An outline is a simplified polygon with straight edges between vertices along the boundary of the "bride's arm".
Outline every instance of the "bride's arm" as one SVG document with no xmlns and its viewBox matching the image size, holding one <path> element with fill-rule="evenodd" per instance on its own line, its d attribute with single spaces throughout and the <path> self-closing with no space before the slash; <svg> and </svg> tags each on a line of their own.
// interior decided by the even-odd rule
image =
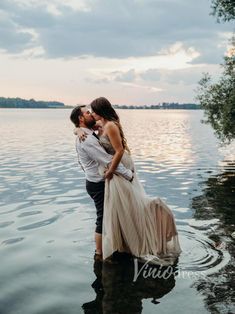
<svg viewBox="0 0 235 314">
<path fill-rule="evenodd" d="M 114 123 L 112 122 L 108 122 L 105 130 L 109 138 L 111 144 L 115 152 L 115 153 L 113 156 L 111 164 L 110 164 L 108 169 L 105 174 L 105 178 L 110 179 L 111 179 L 118 165 L 121 160 L 124 153 L 124 149 L 122 143 L 122 141 L 120 133 L 118 126 Z"/>
<path fill-rule="evenodd" d="M 79 138 L 79 140 L 80 142 L 85 140 L 87 136 L 87 133 L 80 128 L 81 127 L 76 127 L 74 130 L 74 134 L 78 136 Z"/>
<path fill-rule="evenodd" d="M 74 134 L 78 136 L 80 142 L 85 140 L 88 134 L 79 127 L 76 127 L 74 130 Z M 98 120 L 94 126 L 93 125 L 93 130 L 99 131 L 98 132 L 98 136 L 102 135 L 103 131 L 101 123 Z"/>
</svg>

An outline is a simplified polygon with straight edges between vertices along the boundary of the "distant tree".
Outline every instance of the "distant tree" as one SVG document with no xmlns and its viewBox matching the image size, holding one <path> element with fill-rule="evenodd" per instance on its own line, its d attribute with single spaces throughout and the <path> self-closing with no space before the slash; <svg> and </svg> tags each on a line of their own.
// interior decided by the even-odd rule
<svg viewBox="0 0 235 314">
<path fill-rule="evenodd" d="M 212 15 L 216 16 L 218 22 L 223 21 L 229 21 L 235 19 L 235 0 L 212 0 L 212 5 L 211 5 L 213 12 L 212 10 Z"/>
<path fill-rule="evenodd" d="M 197 98 L 200 102 L 201 106 L 204 110 L 207 119 L 202 121 L 205 123 L 210 123 L 214 130 L 218 138 L 224 143 L 228 143 L 235 138 L 235 45 L 234 47 L 234 55 L 225 57 L 223 67 L 223 74 L 217 83 L 212 83 L 212 79 L 210 75 L 206 73 L 203 77 L 199 82 L 199 86 L 197 92 Z"/>
</svg>

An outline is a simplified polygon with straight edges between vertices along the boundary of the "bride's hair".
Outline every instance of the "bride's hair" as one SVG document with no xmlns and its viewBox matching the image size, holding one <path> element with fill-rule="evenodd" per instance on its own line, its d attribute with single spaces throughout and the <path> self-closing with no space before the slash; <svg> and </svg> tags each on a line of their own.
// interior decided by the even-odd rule
<svg viewBox="0 0 235 314">
<path fill-rule="evenodd" d="M 118 127 L 120 132 L 121 137 L 123 146 L 128 152 L 130 152 L 129 147 L 128 149 L 127 143 L 122 127 L 120 123 L 120 120 L 118 115 L 114 109 L 109 101 L 104 97 L 100 97 L 92 101 L 90 105 L 92 110 L 98 115 L 109 121 L 113 121 Z"/>
</svg>

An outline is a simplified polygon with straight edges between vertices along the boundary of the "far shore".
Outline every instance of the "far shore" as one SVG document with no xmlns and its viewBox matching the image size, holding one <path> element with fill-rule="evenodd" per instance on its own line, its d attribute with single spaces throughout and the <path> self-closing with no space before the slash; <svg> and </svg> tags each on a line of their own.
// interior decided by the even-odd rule
<svg viewBox="0 0 235 314">
<path fill-rule="evenodd" d="M 204 110 L 201 108 L 154 108 L 138 107 L 136 106 L 132 108 L 130 107 L 126 108 L 120 107 L 116 107 L 114 106 L 115 109 L 120 110 L 162 110 L 160 111 L 165 110 Z M 66 106 L 62 107 L 0 107 L 0 109 L 72 109 L 76 107 L 77 106 Z"/>
<path fill-rule="evenodd" d="M 71 109 L 79 105 L 83 105 L 85 104 L 66 105 L 62 102 L 56 101 L 48 101 L 36 100 L 32 99 L 28 100 L 19 98 L 10 98 L 0 97 L 0 108 L 31 109 Z M 177 109 L 192 110 L 200 110 L 201 108 L 199 104 L 192 103 L 164 102 L 160 103 L 160 102 L 151 105 L 150 104 L 146 105 L 137 105 L 115 104 L 112 106 L 116 109 L 131 109 L 131 110 L 135 109 L 139 110 L 141 109 L 150 110 L 154 109 L 155 110 Z"/>
</svg>

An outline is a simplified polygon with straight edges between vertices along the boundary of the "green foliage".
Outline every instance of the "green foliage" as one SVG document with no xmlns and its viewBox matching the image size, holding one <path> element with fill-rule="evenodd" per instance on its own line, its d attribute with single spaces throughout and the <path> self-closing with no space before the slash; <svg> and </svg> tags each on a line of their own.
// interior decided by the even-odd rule
<svg viewBox="0 0 235 314">
<path fill-rule="evenodd" d="M 204 109 L 206 119 L 202 121 L 202 122 L 211 124 L 218 138 L 224 143 L 228 143 L 235 138 L 235 38 L 233 35 L 231 42 L 232 46 L 229 52 L 228 56 L 224 57 L 223 69 L 223 73 L 218 82 L 213 84 L 211 76 L 206 72 L 203 77 L 199 82 L 196 99 L 199 100 L 202 109 Z M 222 21 L 227 22 L 235 19 L 235 0 L 212 0 L 213 15 L 217 16 L 217 20 L 218 22 Z"/>
<path fill-rule="evenodd" d="M 224 69 L 223 73 L 221 77 L 217 83 L 213 83 L 211 78 L 208 73 L 204 74 L 203 78 L 199 82 L 199 86 L 197 92 L 197 98 L 201 105 L 202 109 L 204 109 L 206 118 L 203 122 L 206 123 L 210 123 L 214 129 L 217 136 L 223 143 L 228 143 L 235 138 L 235 55 L 231 54 L 233 55 L 224 58 L 224 64 L 222 65 Z M 235 51 L 235 45 L 234 48 Z"/>
<path fill-rule="evenodd" d="M 235 0 L 212 0 L 212 7 L 213 11 L 212 14 L 216 16 L 217 16 L 217 20 L 218 22 L 223 21 L 225 22 L 228 21 L 235 19 Z"/>
</svg>

